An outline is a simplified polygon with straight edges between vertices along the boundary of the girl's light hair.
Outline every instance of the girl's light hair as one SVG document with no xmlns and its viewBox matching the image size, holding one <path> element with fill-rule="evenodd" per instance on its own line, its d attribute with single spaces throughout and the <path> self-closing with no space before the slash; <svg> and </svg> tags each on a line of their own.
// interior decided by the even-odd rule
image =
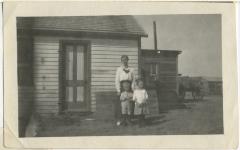
<svg viewBox="0 0 240 150">
<path fill-rule="evenodd" d="M 135 83 L 136 81 L 136 85 L 140 84 L 139 83 L 139 82 L 143 82 L 144 84 L 144 81 L 140 78 L 138 79 L 136 79 Z"/>
</svg>

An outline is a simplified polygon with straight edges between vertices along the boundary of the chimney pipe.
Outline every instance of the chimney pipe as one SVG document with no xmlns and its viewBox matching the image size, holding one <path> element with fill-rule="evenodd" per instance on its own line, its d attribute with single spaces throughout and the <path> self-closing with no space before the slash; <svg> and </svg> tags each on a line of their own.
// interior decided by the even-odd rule
<svg viewBox="0 0 240 150">
<path fill-rule="evenodd" d="M 157 34 L 156 25 L 156 21 L 153 21 L 153 25 L 154 37 L 154 49 L 157 50 L 158 50 L 157 45 Z"/>
</svg>

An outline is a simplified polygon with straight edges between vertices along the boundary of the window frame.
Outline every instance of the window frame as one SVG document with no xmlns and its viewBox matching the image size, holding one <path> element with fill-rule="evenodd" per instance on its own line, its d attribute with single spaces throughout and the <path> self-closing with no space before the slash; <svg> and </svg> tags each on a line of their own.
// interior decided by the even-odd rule
<svg viewBox="0 0 240 150">
<path fill-rule="evenodd" d="M 150 66 L 150 75 L 153 76 L 157 76 L 158 74 L 158 63 L 151 63 Z M 155 68 L 154 73 L 153 70 L 154 66 Z"/>
</svg>

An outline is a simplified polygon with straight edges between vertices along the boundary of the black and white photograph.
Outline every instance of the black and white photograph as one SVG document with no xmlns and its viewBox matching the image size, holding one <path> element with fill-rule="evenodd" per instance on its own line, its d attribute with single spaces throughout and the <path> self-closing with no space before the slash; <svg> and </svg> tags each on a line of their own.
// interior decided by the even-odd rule
<svg viewBox="0 0 240 150">
<path fill-rule="evenodd" d="M 224 134 L 223 117 L 222 44 L 221 14 L 171 14 L 167 15 L 136 15 L 80 16 L 16 17 L 17 35 L 17 62 L 18 84 L 18 123 L 19 137 L 55 137 L 78 136 L 119 136 L 142 135 L 201 135 Z"/>
</svg>

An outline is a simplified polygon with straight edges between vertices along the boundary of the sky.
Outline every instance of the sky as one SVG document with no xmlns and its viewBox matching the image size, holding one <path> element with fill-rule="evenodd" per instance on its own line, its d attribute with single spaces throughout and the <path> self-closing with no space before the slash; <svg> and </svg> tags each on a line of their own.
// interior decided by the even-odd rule
<svg viewBox="0 0 240 150">
<path fill-rule="evenodd" d="M 148 38 L 142 38 L 142 48 L 154 49 L 153 36 L 153 21 L 156 20 L 157 34 L 157 39 L 158 49 L 163 50 L 181 50 L 182 52 L 179 56 L 178 63 L 179 73 L 183 75 L 194 76 L 222 77 L 222 73 L 221 42 L 221 15 L 215 14 L 195 14 L 191 15 L 165 15 L 143 16 L 135 16 L 136 19 L 148 35 Z"/>
</svg>

